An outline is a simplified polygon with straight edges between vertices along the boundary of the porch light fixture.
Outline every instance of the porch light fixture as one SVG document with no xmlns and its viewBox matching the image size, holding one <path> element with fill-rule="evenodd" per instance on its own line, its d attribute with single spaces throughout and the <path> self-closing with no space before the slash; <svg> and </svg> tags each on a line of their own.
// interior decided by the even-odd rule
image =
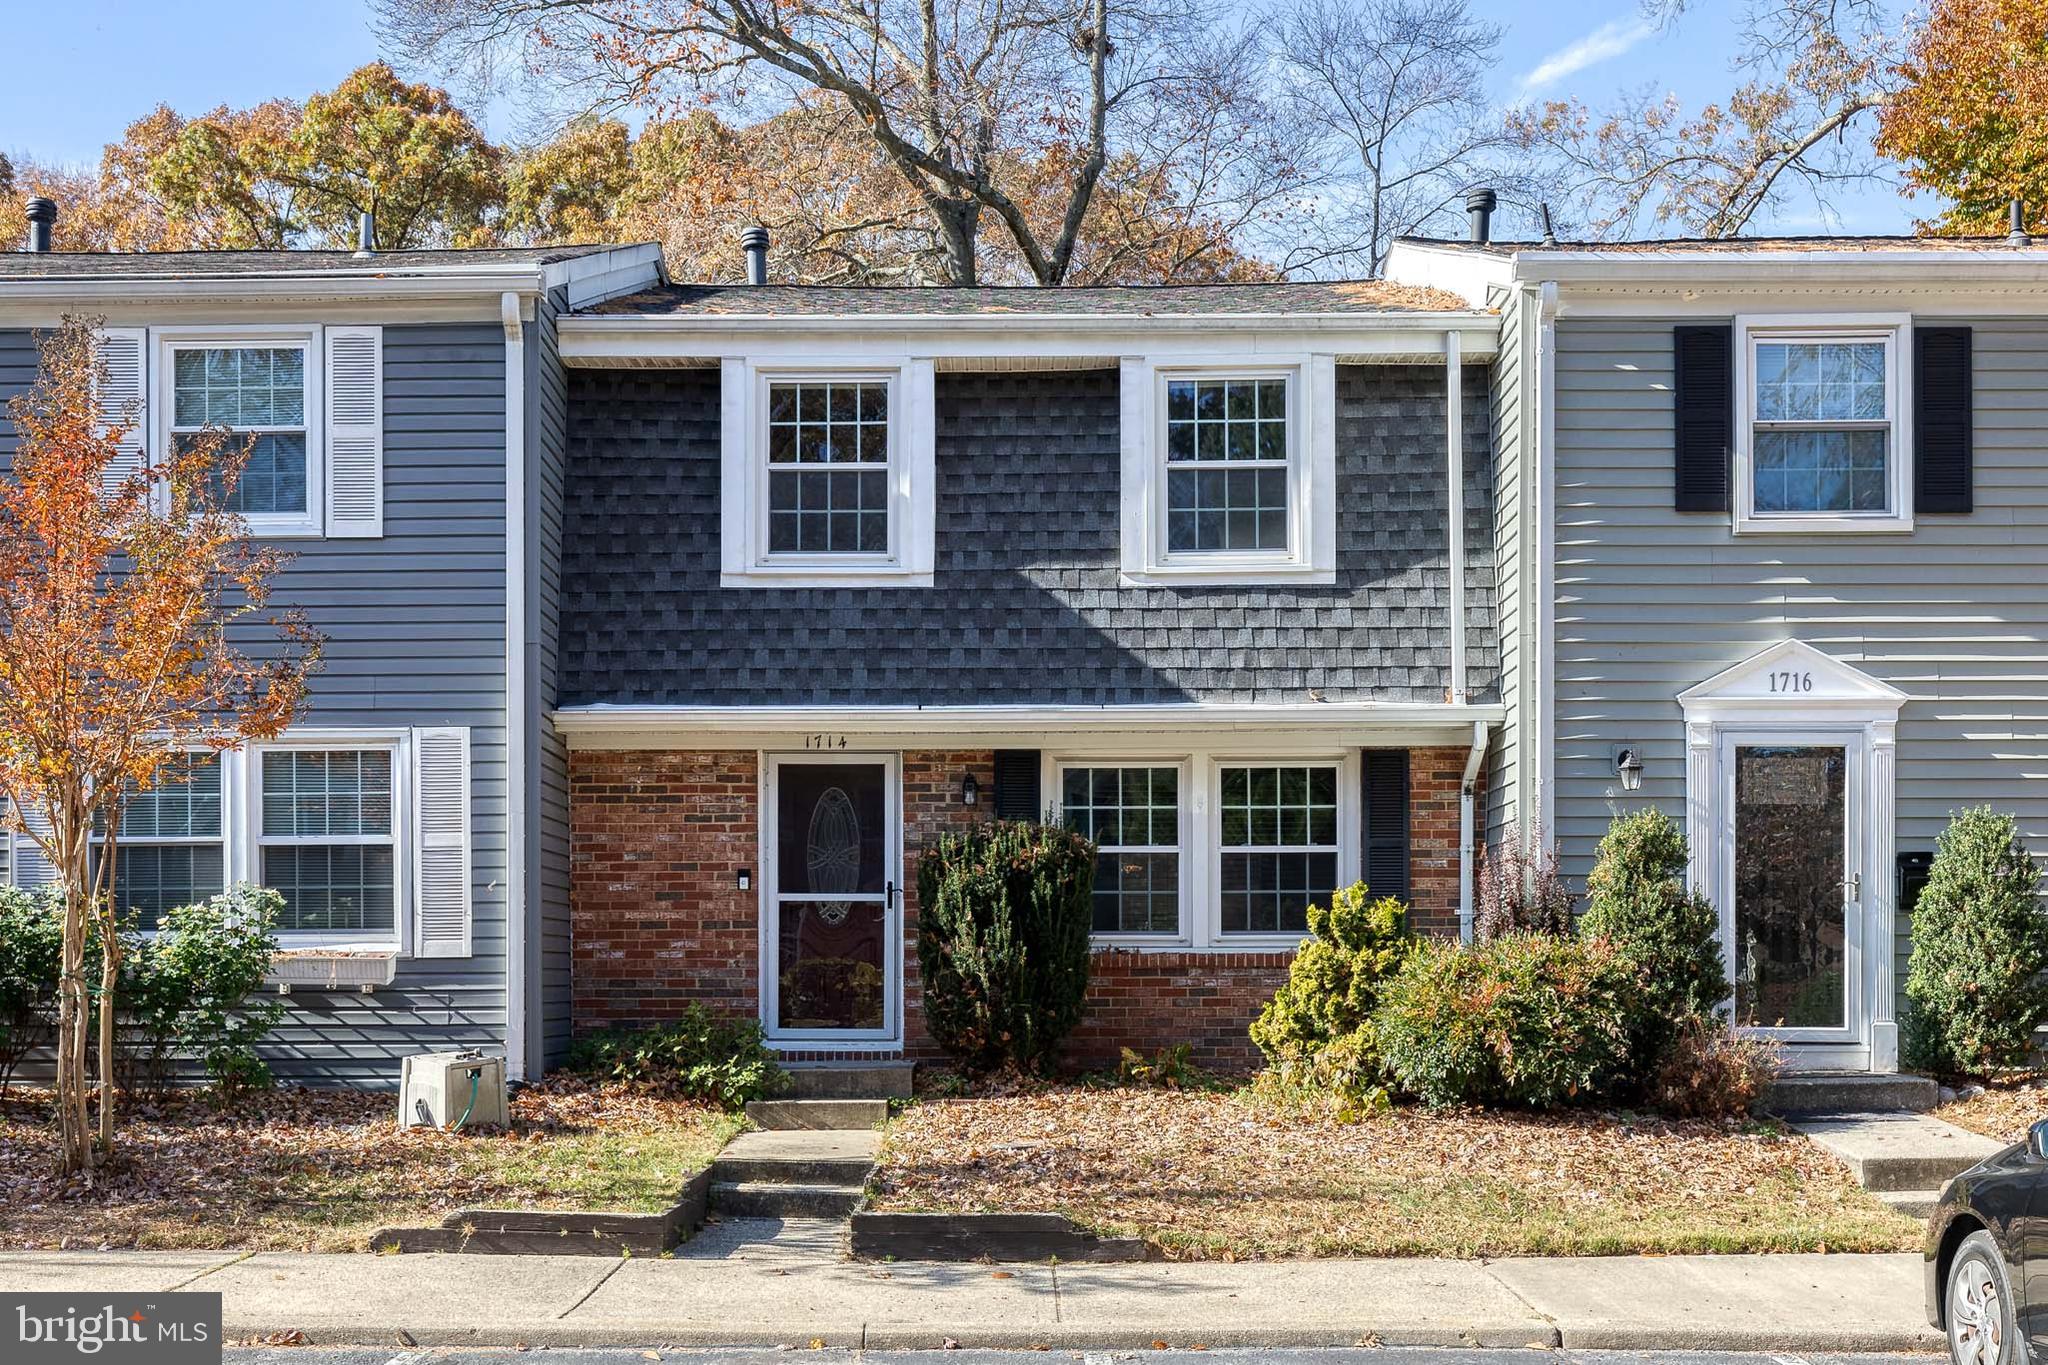
<svg viewBox="0 0 2048 1365">
<path fill-rule="evenodd" d="M 972 807 L 978 805 L 979 793 L 979 787 L 977 777 L 972 773 L 968 773 L 963 778 L 961 789 L 961 804 Z"/>
<path fill-rule="evenodd" d="M 1618 774 L 1623 790 L 1631 792 L 1639 790 L 1642 783 L 1642 764 L 1633 746 L 1621 746 L 1616 749 L 1614 757 L 1614 770 Z"/>
</svg>

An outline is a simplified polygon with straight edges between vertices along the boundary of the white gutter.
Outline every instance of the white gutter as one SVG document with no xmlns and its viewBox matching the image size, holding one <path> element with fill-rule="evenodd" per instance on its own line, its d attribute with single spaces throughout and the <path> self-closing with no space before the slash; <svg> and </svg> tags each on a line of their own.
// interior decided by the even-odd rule
<svg viewBox="0 0 2048 1365">
<path fill-rule="evenodd" d="M 1465 537 L 1463 492 L 1462 367 L 1461 338 L 1456 330 L 1446 330 L 1443 341 L 1447 384 L 1446 427 L 1449 588 L 1449 701 L 1454 704 L 1463 704 L 1467 696 L 1465 597 Z"/>
<path fill-rule="evenodd" d="M 938 331 L 1012 331 L 1025 327 L 1071 332 L 1123 332 L 1165 327 L 1199 330 L 1218 328 L 1277 327 L 1290 331 L 1329 330 L 1440 332 L 1448 326 L 1480 330 L 1498 327 L 1499 317 L 1488 309 L 1335 312 L 1091 313 L 1031 312 L 1022 309 L 976 313 L 751 313 L 700 311 L 582 314 L 561 318 L 560 327 L 565 335 L 670 330 L 830 330 L 864 333 L 878 329 Z"/>
<path fill-rule="evenodd" d="M 1474 721 L 1472 728 L 1471 745 L 1460 788 L 1459 901 L 1459 919 L 1461 940 L 1469 944 L 1473 940 L 1475 915 L 1473 854 L 1476 824 L 1476 781 L 1486 752 L 1489 730 L 1486 722 Z"/>
<path fill-rule="evenodd" d="M 501 296 L 506 392 L 505 450 L 506 454 L 506 650 L 505 728 L 507 773 L 505 918 L 506 1078 L 523 1080 L 527 1072 L 526 947 L 527 943 L 525 789 L 527 760 L 525 638 L 526 586 L 525 403 L 524 344 L 521 294 L 508 289 Z"/>
<path fill-rule="evenodd" d="M 1558 286 L 1549 280 L 1537 286 L 1537 381 L 1534 392 L 1537 409 L 1535 568 L 1536 651 L 1533 707 L 1535 714 L 1536 786 L 1533 825 L 1525 823 L 1523 836 L 1540 844 L 1554 827 L 1556 652 L 1556 326 Z"/>
<path fill-rule="evenodd" d="M 1047 705 L 935 706 L 894 705 L 866 707 L 629 705 L 597 704 L 560 708 L 553 713 L 555 728 L 569 736 L 595 736 L 654 730 L 686 731 L 703 734 L 747 734 L 775 731 L 809 734 L 880 735 L 927 731 L 967 735 L 1041 730 L 1117 734 L 1145 731 L 1306 729 L 1324 731 L 1360 728 L 1464 728 L 1476 722 L 1497 723 L 1504 717 L 1504 706 L 1379 702 L 1332 702 L 1295 704 L 1195 703 L 1118 706 Z"/>
</svg>

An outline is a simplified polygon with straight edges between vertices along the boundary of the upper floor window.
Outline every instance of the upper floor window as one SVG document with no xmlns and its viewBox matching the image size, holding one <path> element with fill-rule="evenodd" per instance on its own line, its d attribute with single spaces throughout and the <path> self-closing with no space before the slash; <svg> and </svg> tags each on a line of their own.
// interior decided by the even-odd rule
<svg viewBox="0 0 2048 1365">
<path fill-rule="evenodd" d="M 311 445 L 308 438 L 307 344 L 234 346 L 174 342 L 169 344 L 173 409 L 170 429 L 173 442 L 182 446 L 210 427 L 225 427 L 250 447 L 241 476 L 227 499 L 230 508 L 248 518 L 303 523 L 310 519 Z"/>
<path fill-rule="evenodd" d="M 858 367 L 785 367 L 728 359 L 724 369 L 722 577 L 727 584 L 929 583 L 932 566 L 932 367 L 929 361 Z"/>
<path fill-rule="evenodd" d="M 1872 326 L 1803 325 L 1753 320 L 1740 324 L 1742 365 L 1737 446 L 1738 531 L 1855 531 L 1907 529 L 1911 526 L 1908 425 L 1902 421 L 1901 323 Z"/>
<path fill-rule="evenodd" d="M 1124 579 L 1131 582 L 1334 582 L 1334 363 L 1330 357 L 1304 357 L 1285 362 L 1184 364 L 1126 359 L 1123 368 Z"/>
</svg>

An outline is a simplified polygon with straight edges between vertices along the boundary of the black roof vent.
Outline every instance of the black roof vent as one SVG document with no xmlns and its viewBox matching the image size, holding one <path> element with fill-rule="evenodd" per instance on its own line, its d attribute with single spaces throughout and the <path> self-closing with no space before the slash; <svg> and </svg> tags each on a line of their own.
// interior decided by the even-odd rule
<svg viewBox="0 0 2048 1365">
<path fill-rule="evenodd" d="M 28 225 L 25 249 L 31 253 L 46 254 L 52 251 L 53 233 L 58 214 L 58 205 L 54 200 L 44 197 L 33 197 L 26 202 L 25 209 Z"/>
<path fill-rule="evenodd" d="M 1483 244 L 1490 242 L 1490 218 L 1498 203 L 1497 195 L 1491 188 L 1481 187 L 1468 191 L 1465 197 L 1465 205 L 1469 222 L 1469 240 L 1474 243 Z"/>
<path fill-rule="evenodd" d="M 2023 247 L 2031 245 L 2031 238 L 2027 230 L 2024 206 L 2022 200 L 2016 197 L 2009 201 L 2009 228 L 2007 240 L 2009 245 L 2016 247 Z"/>
<path fill-rule="evenodd" d="M 1539 208 L 1542 231 L 1541 245 L 1547 248 L 1554 248 L 1558 246 L 1558 241 L 1555 234 L 1552 221 L 1550 207 L 1547 202 L 1541 202 Z"/>
<path fill-rule="evenodd" d="M 740 244 L 746 259 L 746 282 L 751 285 L 764 285 L 767 281 L 767 257 L 770 241 L 768 230 L 762 225 L 756 224 L 745 229 L 740 236 Z"/>
<path fill-rule="evenodd" d="M 353 254 L 357 258 L 369 258 L 376 255 L 376 229 L 374 213 L 369 211 L 359 213 L 357 249 Z"/>
</svg>

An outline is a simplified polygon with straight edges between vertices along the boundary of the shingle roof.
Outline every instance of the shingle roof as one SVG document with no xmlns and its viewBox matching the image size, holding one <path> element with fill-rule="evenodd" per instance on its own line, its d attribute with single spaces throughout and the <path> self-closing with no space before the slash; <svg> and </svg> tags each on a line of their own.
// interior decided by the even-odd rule
<svg viewBox="0 0 2048 1365">
<path fill-rule="evenodd" d="M 598 315 L 740 315 L 841 316 L 1103 315 L 1160 316 L 1251 314 L 1356 313 L 1360 314 L 1465 311 L 1471 307 L 1457 296 L 1441 290 L 1381 281 L 1343 281 L 1204 285 L 1012 287 L 848 287 L 788 285 L 665 285 L 605 301 L 583 311 Z"/>
<path fill-rule="evenodd" d="M 499 248 L 464 250 L 400 250 L 380 252 L 370 258 L 357 258 L 352 252 L 323 250 L 154 252 L 150 253 L 0 252 L 0 281 L 26 279 L 90 279 L 147 276 L 220 277 L 313 274 L 390 275 L 443 270 L 460 266 L 499 267 L 540 266 L 616 249 L 609 245 L 533 248 Z"/>
<path fill-rule="evenodd" d="M 1693 252 L 1731 255 L 1770 252 L 1804 252 L 1811 253 L 1885 251 L 1979 252 L 2048 251 L 2048 239 L 2037 239 L 2015 248 L 2005 236 L 1975 237 L 1900 236 L 1808 236 L 1660 239 L 1613 242 L 1589 241 L 1496 241 L 1476 243 L 1465 240 L 1406 237 L 1399 240 L 1418 246 L 1455 250 L 1471 254 L 1507 257 L 1523 252 L 1548 251 L 1630 255 L 1676 252 Z"/>
</svg>

